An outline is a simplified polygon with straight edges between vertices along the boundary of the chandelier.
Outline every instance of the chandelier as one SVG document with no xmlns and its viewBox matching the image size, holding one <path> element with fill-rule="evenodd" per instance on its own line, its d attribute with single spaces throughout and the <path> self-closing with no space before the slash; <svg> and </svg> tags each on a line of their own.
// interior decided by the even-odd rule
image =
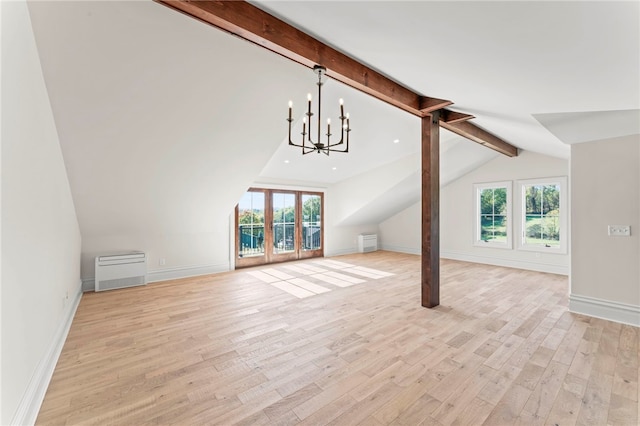
<svg viewBox="0 0 640 426">
<path fill-rule="evenodd" d="M 302 143 L 298 144 L 294 143 L 291 138 L 292 126 L 293 121 L 292 114 L 292 109 L 293 103 L 289 100 L 289 116 L 287 120 L 289 123 L 288 135 L 289 145 L 301 148 L 303 155 L 313 152 L 322 153 L 328 155 L 332 152 L 338 152 L 347 153 L 349 145 L 349 132 L 351 131 L 349 121 L 349 113 L 344 114 L 344 108 L 343 99 L 339 99 L 340 111 L 340 140 L 336 142 L 331 143 L 331 122 L 330 118 L 327 119 L 326 130 L 326 143 L 322 142 L 321 115 L 321 91 L 323 83 L 322 79 L 326 72 L 326 67 L 319 65 L 315 65 L 313 70 L 318 76 L 318 80 L 317 84 L 318 88 L 317 123 L 317 137 L 314 143 L 311 137 L 312 130 L 311 119 L 314 114 L 312 113 L 311 94 L 309 93 L 307 97 L 308 101 L 308 109 L 303 118 L 302 137 Z M 307 133 L 307 122 L 309 126 Z"/>
</svg>

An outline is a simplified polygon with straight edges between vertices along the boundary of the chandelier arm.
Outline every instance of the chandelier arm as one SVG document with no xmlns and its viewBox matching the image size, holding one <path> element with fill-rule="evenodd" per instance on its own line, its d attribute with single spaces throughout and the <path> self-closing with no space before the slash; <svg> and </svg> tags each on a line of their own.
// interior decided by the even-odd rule
<svg viewBox="0 0 640 426">
<path fill-rule="evenodd" d="M 346 132 L 346 140 L 345 153 L 348 153 L 349 147 L 349 134 L 351 130 L 349 127 L 347 127 Z"/>
<path fill-rule="evenodd" d="M 289 122 L 288 129 L 288 144 L 292 146 L 300 147 L 301 146 L 294 143 L 291 138 L 292 122 L 294 121 L 290 118 L 286 120 Z"/>
<path fill-rule="evenodd" d="M 341 137 L 340 141 L 339 141 L 335 143 L 326 145 L 326 147 L 333 147 L 343 144 L 343 142 L 344 142 L 342 138 Z"/>
</svg>

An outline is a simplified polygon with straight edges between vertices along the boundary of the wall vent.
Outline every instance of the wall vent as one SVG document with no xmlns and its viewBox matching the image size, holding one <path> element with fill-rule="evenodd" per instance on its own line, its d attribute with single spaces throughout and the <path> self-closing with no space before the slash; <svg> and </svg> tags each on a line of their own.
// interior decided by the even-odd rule
<svg viewBox="0 0 640 426">
<path fill-rule="evenodd" d="M 146 284 L 146 254 L 143 252 L 126 252 L 128 253 L 106 254 L 95 257 L 95 292 L 116 289 L 137 286 Z"/>
</svg>

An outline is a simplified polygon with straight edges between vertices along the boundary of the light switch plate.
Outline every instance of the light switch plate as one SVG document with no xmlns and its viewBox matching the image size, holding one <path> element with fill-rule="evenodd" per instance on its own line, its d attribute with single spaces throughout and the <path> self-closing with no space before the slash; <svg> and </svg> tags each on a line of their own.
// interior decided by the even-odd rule
<svg viewBox="0 0 640 426">
<path fill-rule="evenodd" d="M 609 225 L 608 228 L 608 235 L 611 236 L 617 236 L 628 237 L 631 235 L 630 230 L 630 226 L 628 225 Z"/>
</svg>

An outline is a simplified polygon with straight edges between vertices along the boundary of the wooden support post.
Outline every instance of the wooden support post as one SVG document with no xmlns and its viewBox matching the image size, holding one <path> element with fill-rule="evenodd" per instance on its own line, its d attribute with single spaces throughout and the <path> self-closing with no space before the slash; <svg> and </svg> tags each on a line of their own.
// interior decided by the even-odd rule
<svg viewBox="0 0 640 426">
<path fill-rule="evenodd" d="M 422 118 L 422 256 L 421 282 L 422 292 L 422 306 L 429 308 L 439 305 L 439 201 L 439 127 L 440 111 L 434 111 Z"/>
</svg>

